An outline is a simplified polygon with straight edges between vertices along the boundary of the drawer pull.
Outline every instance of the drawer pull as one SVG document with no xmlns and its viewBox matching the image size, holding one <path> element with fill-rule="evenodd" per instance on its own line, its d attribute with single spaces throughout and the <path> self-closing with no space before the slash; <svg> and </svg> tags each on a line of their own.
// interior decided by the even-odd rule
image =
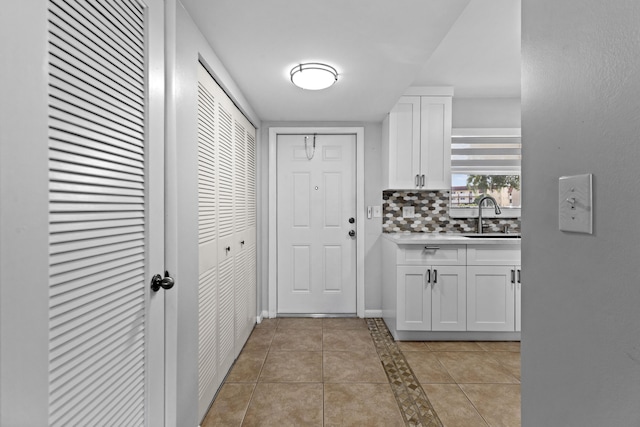
<svg viewBox="0 0 640 427">
<path fill-rule="evenodd" d="M 426 246 L 425 245 L 424 250 L 437 250 L 441 248 L 438 246 Z"/>
</svg>

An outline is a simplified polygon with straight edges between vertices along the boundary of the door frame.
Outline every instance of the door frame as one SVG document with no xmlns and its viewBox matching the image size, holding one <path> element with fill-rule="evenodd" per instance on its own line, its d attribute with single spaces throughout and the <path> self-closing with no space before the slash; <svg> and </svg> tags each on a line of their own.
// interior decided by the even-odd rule
<svg viewBox="0 0 640 427">
<path fill-rule="evenodd" d="M 358 237 L 356 241 L 356 313 L 359 318 L 364 317 L 364 304 L 365 300 L 364 289 L 364 239 L 365 235 L 364 212 L 365 207 L 364 202 L 364 127 L 274 127 L 269 129 L 269 220 L 268 239 L 269 243 L 268 260 L 269 273 L 268 280 L 268 314 L 270 318 L 276 317 L 277 313 L 277 197 L 277 135 L 282 134 L 350 134 L 356 136 L 356 157 L 355 161 L 356 173 L 356 232 Z"/>
</svg>

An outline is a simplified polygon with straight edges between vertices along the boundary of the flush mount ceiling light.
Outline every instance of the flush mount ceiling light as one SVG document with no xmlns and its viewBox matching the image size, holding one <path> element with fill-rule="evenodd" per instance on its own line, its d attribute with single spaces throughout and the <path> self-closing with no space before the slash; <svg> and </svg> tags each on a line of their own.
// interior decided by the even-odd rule
<svg viewBox="0 0 640 427">
<path fill-rule="evenodd" d="M 290 73 L 292 83 L 300 88 L 308 90 L 319 90 L 327 88 L 331 86 L 337 81 L 338 75 L 336 69 L 328 65 L 320 63 L 305 63 L 294 66 Z"/>
</svg>

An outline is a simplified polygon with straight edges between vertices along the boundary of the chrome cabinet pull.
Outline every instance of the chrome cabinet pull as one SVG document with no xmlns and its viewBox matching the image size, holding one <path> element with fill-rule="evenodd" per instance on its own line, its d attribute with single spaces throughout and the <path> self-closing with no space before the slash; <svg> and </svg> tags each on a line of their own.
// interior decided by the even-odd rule
<svg viewBox="0 0 640 427">
<path fill-rule="evenodd" d="M 424 187 L 425 183 L 425 175 L 423 175 L 425 174 L 421 175 L 421 179 L 420 184 L 421 187 Z"/>
<path fill-rule="evenodd" d="M 419 187 L 419 176 L 420 175 L 416 174 L 415 179 L 415 186 L 418 187 Z"/>
</svg>

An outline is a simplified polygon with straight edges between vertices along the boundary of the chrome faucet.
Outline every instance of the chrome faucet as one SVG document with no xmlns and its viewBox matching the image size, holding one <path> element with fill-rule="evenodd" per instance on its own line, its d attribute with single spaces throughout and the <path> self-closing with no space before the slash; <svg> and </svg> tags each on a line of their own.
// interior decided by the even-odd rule
<svg viewBox="0 0 640 427">
<path fill-rule="evenodd" d="M 501 210 L 496 200 L 491 196 L 486 195 L 481 197 L 478 203 L 479 211 L 478 216 L 478 220 L 477 233 L 482 235 L 483 231 L 483 227 L 482 208 L 483 203 L 488 200 L 492 202 L 495 208 L 495 214 L 497 215 L 501 213 Z"/>
</svg>

